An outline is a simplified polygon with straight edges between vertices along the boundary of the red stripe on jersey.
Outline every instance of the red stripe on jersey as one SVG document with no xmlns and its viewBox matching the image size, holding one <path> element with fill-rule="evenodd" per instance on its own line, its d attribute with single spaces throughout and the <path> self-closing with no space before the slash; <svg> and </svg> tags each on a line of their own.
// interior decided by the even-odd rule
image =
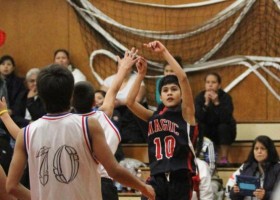
<svg viewBox="0 0 280 200">
<path fill-rule="evenodd" d="M 82 116 L 82 125 L 83 133 L 85 141 L 90 153 L 91 153 L 93 160 L 97 163 L 95 164 L 99 164 L 99 162 L 95 156 L 93 154 L 93 149 L 91 147 L 89 137 L 88 138 L 89 134 L 87 120 L 88 118 L 84 116 Z"/>
<path fill-rule="evenodd" d="M 83 116 L 82 117 L 82 126 L 84 138 L 87 146 L 90 152 L 92 152 L 91 145 L 90 147 L 89 141 L 87 127 L 86 120 L 87 118 Z"/>
<path fill-rule="evenodd" d="M 29 149 L 29 141 L 30 143 L 29 138 L 30 137 L 29 134 L 30 134 L 29 129 L 30 126 L 28 125 L 25 130 L 26 130 L 25 134 L 26 140 L 26 149 L 28 153 Z"/>
<path fill-rule="evenodd" d="M 190 168 L 191 173 L 195 173 L 196 171 L 197 170 L 193 167 L 196 167 L 191 164 L 193 164 L 192 160 L 196 166 L 196 162 L 194 161 L 195 157 L 194 153 L 196 153 L 191 150 L 191 147 L 189 147 L 190 149 L 190 151 L 187 158 L 187 166 L 189 170 Z M 193 130 L 193 134 L 194 138 L 193 136 L 194 139 L 196 135 L 197 138 L 198 134 L 198 126 L 196 125 Z M 190 130 L 191 132 L 191 128 L 190 126 Z M 187 133 L 190 134 L 192 133 Z"/>
<path fill-rule="evenodd" d="M 41 118 L 43 119 L 48 120 L 55 120 L 60 119 L 66 117 L 70 115 L 72 115 L 72 113 L 63 113 L 65 114 L 51 115 L 45 115 Z"/>
<path fill-rule="evenodd" d="M 199 133 L 198 128 L 198 126 L 196 125 L 193 132 L 193 137 L 191 138 L 193 146 L 196 146 L 196 144 L 198 137 Z"/>
<path fill-rule="evenodd" d="M 83 114 L 80 115 L 86 116 L 90 116 L 96 113 L 96 111 L 91 111 L 91 112 Z"/>
<path fill-rule="evenodd" d="M 116 134 L 120 143 L 121 140 L 121 136 L 119 132 L 115 126 L 109 118 L 104 112 L 103 114 L 104 116 L 107 121 L 114 130 L 114 131 Z"/>
</svg>

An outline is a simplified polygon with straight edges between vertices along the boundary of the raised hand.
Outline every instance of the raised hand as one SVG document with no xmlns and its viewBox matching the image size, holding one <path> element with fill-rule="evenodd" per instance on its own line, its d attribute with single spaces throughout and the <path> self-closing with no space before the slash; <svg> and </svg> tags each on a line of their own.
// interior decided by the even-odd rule
<svg viewBox="0 0 280 200">
<path fill-rule="evenodd" d="M 155 52 L 160 52 L 160 53 L 165 51 L 166 49 L 166 47 L 159 41 L 154 41 L 147 44 L 144 44 L 144 46 L 154 51 Z"/>
<path fill-rule="evenodd" d="M 139 51 L 133 47 L 130 51 L 128 49 L 125 53 L 124 57 L 121 59 L 118 55 L 117 57 L 118 65 L 119 69 L 123 69 L 127 70 L 132 69 L 132 67 L 136 62 L 138 59 L 137 52 Z"/>
<path fill-rule="evenodd" d="M 37 96 L 38 92 L 37 94 L 37 87 L 35 86 L 29 90 L 27 97 L 30 98 Z"/>
<path fill-rule="evenodd" d="M 145 76 L 147 71 L 147 62 L 143 57 L 139 57 L 139 59 L 137 61 L 136 65 L 138 73 L 139 74 Z"/>
</svg>

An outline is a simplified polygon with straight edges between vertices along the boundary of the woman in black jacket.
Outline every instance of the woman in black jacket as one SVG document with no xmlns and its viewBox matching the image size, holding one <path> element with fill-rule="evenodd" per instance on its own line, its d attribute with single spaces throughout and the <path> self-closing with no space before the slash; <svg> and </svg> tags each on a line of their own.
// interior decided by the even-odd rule
<svg viewBox="0 0 280 200">
<path fill-rule="evenodd" d="M 216 73 L 210 73 L 206 75 L 205 82 L 205 90 L 201 92 L 196 96 L 195 101 L 195 115 L 199 125 L 200 134 L 200 138 L 204 138 L 202 137 L 205 136 L 212 140 L 214 144 L 218 149 L 218 163 L 222 164 L 226 164 L 228 162 L 227 158 L 230 145 L 234 142 L 236 135 L 236 124 L 235 120 L 233 116 L 233 110 L 234 110 L 231 96 L 225 92 L 221 88 L 221 77 Z"/>
<path fill-rule="evenodd" d="M 280 181 L 280 169 L 279 156 L 277 152 L 276 148 L 272 140 L 267 136 L 258 136 L 253 143 L 252 148 L 246 161 L 241 168 L 240 173 L 241 175 L 252 176 L 260 178 L 260 188 L 258 188 L 253 192 L 253 196 L 251 197 L 243 195 L 239 187 L 235 184 L 230 192 L 230 198 L 233 200 L 257 199 L 260 200 L 269 200 L 272 198 L 272 194 L 274 189 Z"/>
</svg>

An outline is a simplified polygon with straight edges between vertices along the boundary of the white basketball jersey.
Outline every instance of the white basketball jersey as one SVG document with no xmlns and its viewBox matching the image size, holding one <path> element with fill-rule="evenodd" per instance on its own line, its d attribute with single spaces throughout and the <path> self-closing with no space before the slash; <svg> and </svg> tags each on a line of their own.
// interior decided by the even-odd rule
<svg viewBox="0 0 280 200">
<path fill-rule="evenodd" d="M 53 199 L 82 200 L 102 200 L 101 194 L 100 177 L 97 168 L 98 164 L 92 157 L 91 143 L 90 143 L 87 123 L 88 123 L 87 117 L 86 117 L 69 113 L 61 115 L 46 115 L 26 127 L 24 133 L 26 149 L 28 156 L 29 169 L 31 189 L 31 198 L 35 200 Z"/>
<path fill-rule="evenodd" d="M 112 122 L 104 112 L 100 111 L 93 111 L 82 115 L 85 116 L 91 116 L 98 120 L 101 126 L 104 131 L 105 136 L 107 143 L 111 150 L 114 155 L 116 151 L 120 142 L 121 138 L 120 134 L 118 130 L 114 125 Z M 103 166 L 104 165 L 99 164 L 98 169 L 99 172 L 102 178 L 103 177 L 110 178 L 107 172 Z"/>
</svg>

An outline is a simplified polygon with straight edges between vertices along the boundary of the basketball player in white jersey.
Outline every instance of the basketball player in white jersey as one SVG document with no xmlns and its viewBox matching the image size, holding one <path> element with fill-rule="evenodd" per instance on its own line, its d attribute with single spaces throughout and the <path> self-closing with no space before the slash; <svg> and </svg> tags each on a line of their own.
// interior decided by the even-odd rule
<svg viewBox="0 0 280 200">
<path fill-rule="evenodd" d="M 74 108 L 75 112 L 84 116 L 91 116 L 97 119 L 104 131 L 105 136 L 107 143 L 111 150 L 113 154 L 115 154 L 121 139 L 119 132 L 112 122 L 106 114 L 112 115 L 114 107 L 114 102 L 118 91 L 121 86 L 124 79 L 127 73 L 135 63 L 138 60 L 132 55 L 137 53 L 136 49 L 132 47 L 130 53 L 126 52 L 123 59 L 118 58 L 118 70 L 117 75 L 113 81 L 112 85 L 109 89 L 105 97 L 103 104 L 99 107 L 98 111 L 93 110 L 94 100 L 94 91 L 93 87 L 91 83 L 86 81 L 81 81 L 75 84 L 74 89 L 72 100 L 72 105 Z M 108 174 L 104 167 L 100 163 L 98 168 L 101 178 L 101 182 L 102 200 L 118 200 L 118 193 L 117 189 L 114 184 L 112 178 Z"/>
<path fill-rule="evenodd" d="M 37 83 L 38 93 L 45 105 L 48 114 L 24 128 L 17 138 L 14 154 L 10 167 L 6 185 L 7 192 L 22 200 L 29 199 L 43 200 L 44 199 L 61 199 L 74 200 L 79 199 L 88 200 L 92 199 L 101 200 L 100 177 L 97 171 L 98 162 L 94 159 L 94 155 L 100 161 L 112 178 L 123 184 L 139 190 L 150 199 L 155 200 L 155 195 L 153 189 L 136 178 L 126 170 L 120 166 L 114 158 L 106 142 L 103 130 L 98 121 L 91 117 L 86 117 L 69 113 L 70 103 L 74 85 L 74 79 L 71 73 L 66 69 L 58 65 L 53 65 L 42 70 L 38 76 Z M 27 160 L 29 165 L 31 189 L 31 193 L 20 185 L 19 182 Z"/>
</svg>

